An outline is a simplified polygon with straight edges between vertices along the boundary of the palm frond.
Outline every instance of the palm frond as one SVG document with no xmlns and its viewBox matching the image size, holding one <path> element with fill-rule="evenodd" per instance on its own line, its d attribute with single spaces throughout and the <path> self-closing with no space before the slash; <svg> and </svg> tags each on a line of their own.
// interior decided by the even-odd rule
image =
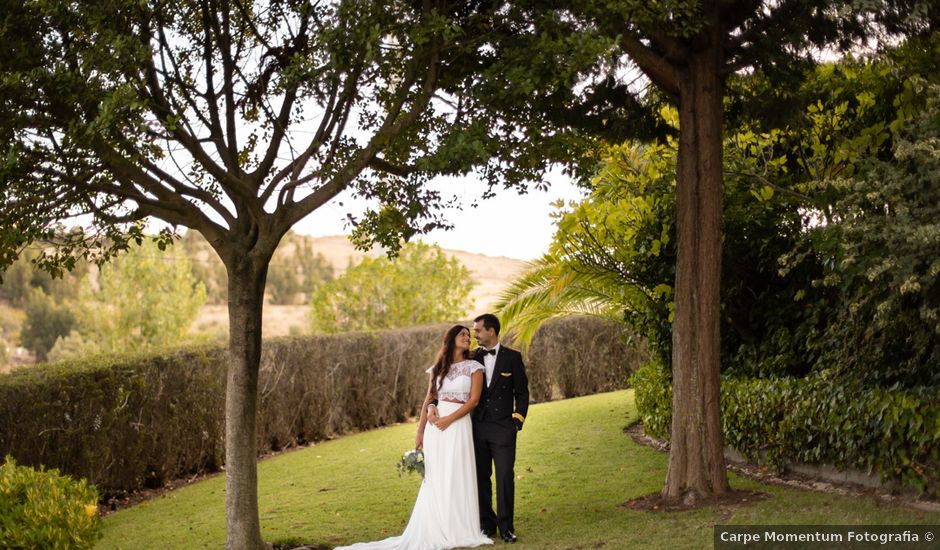
<svg viewBox="0 0 940 550">
<path fill-rule="evenodd" d="M 630 308 L 630 302 L 638 298 L 646 299 L 640 292 L 632 296 L 624 294 L 625 289 L 622 281 L 608 273 L 584 270 L 580 271 L 573 266 L 554 256 L 548 254 L 529 264 L 529 269 L 509 287 L 501 293 L 499 301 L 495 306 L 501 318 L 506 334 L 512 336 L 524 348 L 528 347 L 540 325 L 552 319 L 577 315 L 586 315 L 617 320 L 622 320 L 624 310 Z"/>
</svg>

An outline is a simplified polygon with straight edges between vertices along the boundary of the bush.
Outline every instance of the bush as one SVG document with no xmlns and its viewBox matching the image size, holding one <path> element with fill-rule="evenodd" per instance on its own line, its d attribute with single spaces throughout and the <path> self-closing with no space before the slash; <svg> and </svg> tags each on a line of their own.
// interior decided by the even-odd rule
<svg viewBox="0 0 940 550">
<path fill-rule="evenodd" d="M 841 469 L 850 468 L 879 473 L 883 480 L 896 482 L 925 494 L 937 496 L 940 491 L 940 388 L 922 387 L 908 389 L 868 387 L 831 378 L 824 374 L 806 378 L 752 379 L 723 377 L 721 391 L 722 421 L 725 444 L 737 450 L 750 459 L 779 468 L 794 462 L 831 464 Z M 648 435 L 668 439 L 671 414 L 671 390 L 668 372 L 660 366 L 649 364 L 641 368 L 631 380 L 636 390 L 636 404 Z"/>
<path fill-rule="evenodd" d="M 17 465 L 11 457 L 7 456 L 5 462 L 0 468 L 0 548 L 42 549 L 79 549 L 92 548 L 100 535 L 101 522 L 97 510 L 98 492 L 84 480 L 76 481 L 60 474 L 57 470 L 43 471 Z"/>
<path fill-rule="evenodd" d="M 670 371 L 663 364 L 659 358 L 654 356 L 650 361 L 639 368 L 630 379 L 630 384 L 635 390 L 635 401 L 639 417 L 643 425 L 645 433 L 650 436 L 669 440 L 670 435 L 672 408 L 672 397 Z"/>
<path fill-rule="evenodd" d="M 141 488 L 159 486 L 171 479 L 219 469 L 223 462 L 225 349 L 205 346 L 146 355 L 100 356 L 35 367 L 0 376 L 0 453 L 9 453 L 26 465 L 44 464 L 92 481 L 106 498 Z M 447 324 L 392 331 L 272 339 L 264 342 L 259 383 L 258 454 L 409 419 L 417 413 L 427 387 L 425 369 L 432 362 Z M 643 358 L 610 345 L 622 338 L 622 328 L 604 327 L 593 321 L 568 320 L 558 326 L 548 324 L 544 349 L 534 348 L 528 359 L 532 400 L 538 401 L 624 387 L 631 366 Z"/>
<path fill-rule="evenodd" d="M 100 346 L 97 340 L 84 338 L 81 334 L 73 330 L 66 336 L 58 338 L 52 348 L 48 353 L 46 359 L 50 362 L 56 362 L 65 360 L 78 358 L 89 355 L 93 355 L 101 352 Z"/>
</svg>

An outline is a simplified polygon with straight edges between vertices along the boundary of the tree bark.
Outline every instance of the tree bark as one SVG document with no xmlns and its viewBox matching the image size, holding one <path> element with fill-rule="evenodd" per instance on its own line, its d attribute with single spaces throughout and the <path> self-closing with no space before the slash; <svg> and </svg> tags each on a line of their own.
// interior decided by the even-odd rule
<svg viewBox="0 0 940 550">
<path fill-rule="evenodd" d="M 677 189 L 677 223 L 678 244 L 672 362 L 673 382 L 673 405 L 669 464 L 662 498 L 694 504 L 702 498 L 726 493 L 729 489 L 724 460 L 719 400 L 720 346 L 719 322 L 720 314 L 721 230 L 723 90 L 720 26 L 716 16 L 697 41 L 679 75 L 679 139 Z"/>
<path fill-rule="evenodd" d="M 266 548 L 261 538 L 257 496 L 257 446 L 256 427 L 258 380 L 261 353 L 263 297 L 269 258 L 260 260 L 249 253 L 227 262 L 229 303 L 229 356 L 227 376 L 225 410 L 226 523 L 226 550 L 256 550 Z"/>
</svg>

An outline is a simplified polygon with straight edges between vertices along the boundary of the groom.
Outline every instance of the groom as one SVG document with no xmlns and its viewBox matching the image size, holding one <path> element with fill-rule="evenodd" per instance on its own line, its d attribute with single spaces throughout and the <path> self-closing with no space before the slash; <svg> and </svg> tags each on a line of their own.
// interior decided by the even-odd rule
<svg viewBox="0 0 940 550">
<path fill-rule="evenodd" d="M 520 352 L 501 345 L 499 341 L 500 322 L 495 315 L 487 313 L 476 318 L 472 327 L 479 346 L 473 358 L 484 364 L 486 383 L 478 405 L 472 413 L 474 443 L 481 522 L 481 526 L 485 534 L 492 536 L 498 528 L 504 542 L 513 543 L 517 541 L 513 524 L 514 484 L 515 475 L 513 469 L 515 460 L 517 432 L 521 430 L 526 417 L 529 402 L 528 381 Z M 497 514 L 493 512 L 491 476 L 495 464 Z"/>
</svg>

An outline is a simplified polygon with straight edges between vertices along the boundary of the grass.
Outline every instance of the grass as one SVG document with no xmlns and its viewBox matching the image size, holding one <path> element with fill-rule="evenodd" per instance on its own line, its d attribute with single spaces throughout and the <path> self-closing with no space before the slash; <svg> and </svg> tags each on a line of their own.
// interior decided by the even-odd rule
<svg viewBox="0 0 940 550">
<path fill-rule="evenodd" d="M 767 485 L 732 476 L 732 487 L 765 491 L 772 497 L 747 506 L 711 507 L 687 512 L 655 513 L 630 510 L 620 506 L 625 500 L 659 491 L 666 472 L 666 454 L 636 444 L 622 430 L 636 415 L 632 391 L 624 391 L 535 405 L 520 436 L 516 467 L 516 526 L 520 541 L 513 550 L 596 548 L 711 548 L 714 524 L 938 524 L 940 515 L 886 504 L 871 497 L 842 496 Z M 259 500 L 263 538 L 272 542 L 289 540 L 331 545 L 378 539 L 399 534 L 407 522 L 420 478 L 396 476 L 394 463 L 413 443 L 415 425 L 407 424 L 361 433 L 266 459 L 259 464 Z M 100 549 L 222 548 L 224 541 L 224 477 L 218 476 L 106 517 Z"/>
</svg>

